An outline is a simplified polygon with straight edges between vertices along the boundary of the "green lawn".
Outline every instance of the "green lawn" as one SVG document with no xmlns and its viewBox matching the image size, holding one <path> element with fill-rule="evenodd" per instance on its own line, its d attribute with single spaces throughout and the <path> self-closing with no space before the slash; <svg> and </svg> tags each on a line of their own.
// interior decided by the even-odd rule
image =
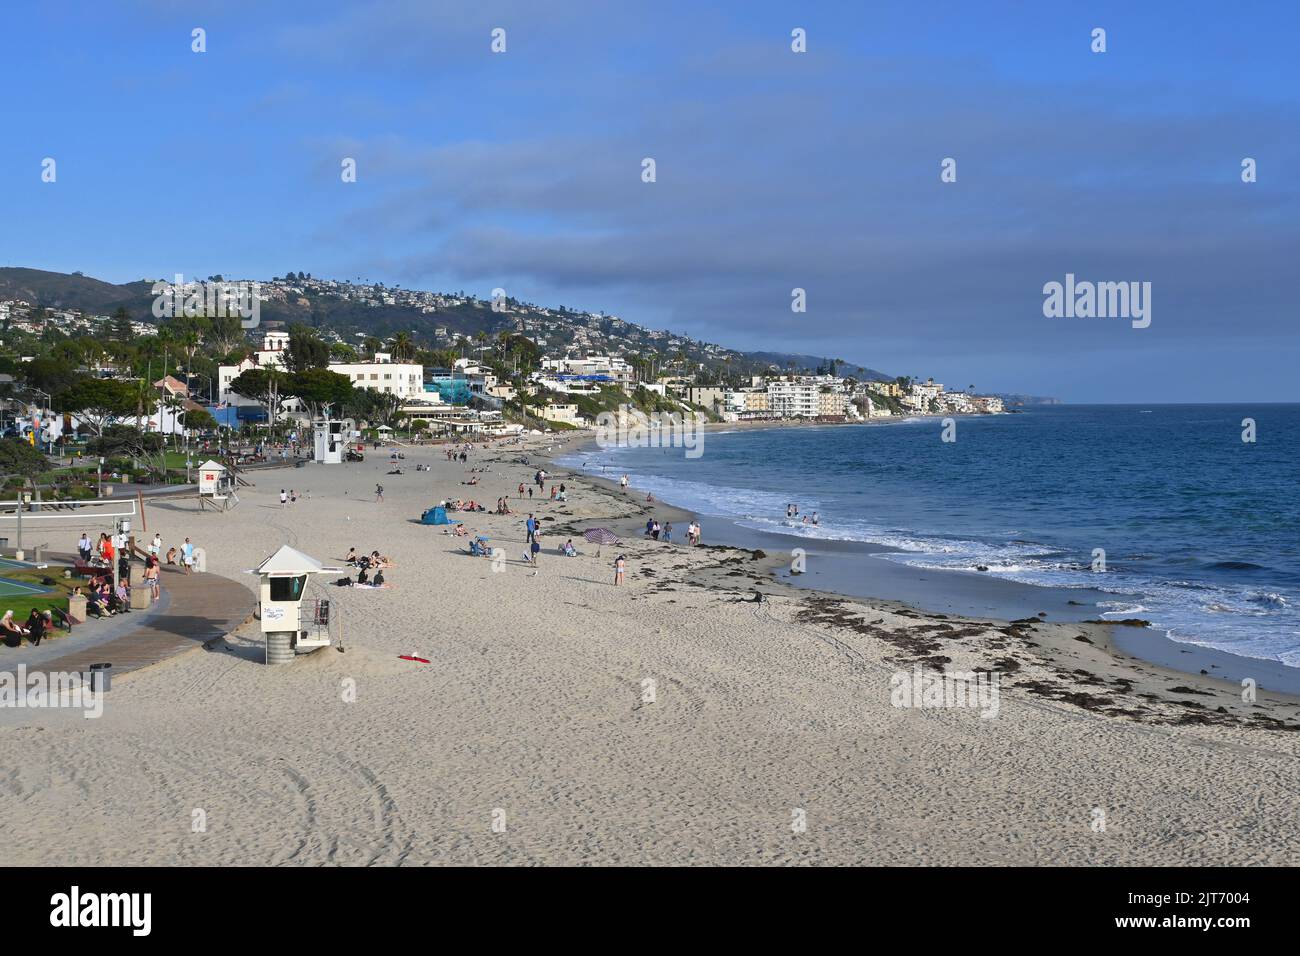
<svg viewBox="0 0 1300 956">
<path fill-rule="evenodd" d="M 0 579 L 0 614 L 5 610 L 13 610 L 15 619 L 25 620 L 33 607 L 42 610 L 56 608 L 66 612 L 68 605 L 68 597 L 79 582 L 78 578 L 62 578 L 62 568 L 30 571 L 0 568 L 0 577 L 40 587 L 49 587 L 53 589 L 45 593 L 20 593 L 5 581 Z M 47 586 L 40 583 L 47 577 L 54 579 L 55 584 Z"/>
</svg>

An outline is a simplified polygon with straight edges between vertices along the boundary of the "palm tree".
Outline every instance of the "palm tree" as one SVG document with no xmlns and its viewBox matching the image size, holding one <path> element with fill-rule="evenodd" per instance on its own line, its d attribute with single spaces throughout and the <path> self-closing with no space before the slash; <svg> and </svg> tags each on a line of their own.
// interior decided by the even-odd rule
<svg viewBox="0 0 1300 956">
<path fill-rule="evenodd" d="M 415 347 L 414 343 L 409 333 L 405 331 L 401 331 L 395 334 L 391 342 L 391 349 L 395 360 L 399 362 L 409 360 L 414 351 Z"/>
</svg>

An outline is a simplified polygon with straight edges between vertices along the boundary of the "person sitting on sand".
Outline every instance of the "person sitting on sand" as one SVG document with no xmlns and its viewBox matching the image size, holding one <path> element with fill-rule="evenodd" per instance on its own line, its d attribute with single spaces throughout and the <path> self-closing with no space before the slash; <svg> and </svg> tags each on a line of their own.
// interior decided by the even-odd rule
<svg viewBox="0 0 1300 956">
<path fill-rule="evenodd" d="M 465 528 L 463 524 L 455 524 L 452 533 L 455 536 L 467 536 L 468 532 Z"/>
<path fill-rule="evenodd" d="M 0 620 L 0 636 L 3 640 L 4 645 L 11 648 L 18 648 L 26 634 L 25 630 L 13 620 L 13 610 L 7 610 Z"/>
<path fill-rule="evenodd" d="M 478 485 L 478 478 L 475 474 L 470 480 L 462 482 L 463 485 Z"/>
<path fill-rule="evenodd" d="M 348 564 L 353 564 L 358 560 L 355 547 L 351 547 L 348 552 L 344 560 Z"/>
<path fill-rule="evenodd" d="M 376 574 L 373 580 L 373 587 L 385 587 L 385 580 L 381 569 Z"/>
<path fill-rule="evenodd" d="M 562 551 L 565 556 L 572 557 L 577 556 L 578 553 L 572 542 L 572 539 L 568 539 L 562 547 Z"/>
</svg>

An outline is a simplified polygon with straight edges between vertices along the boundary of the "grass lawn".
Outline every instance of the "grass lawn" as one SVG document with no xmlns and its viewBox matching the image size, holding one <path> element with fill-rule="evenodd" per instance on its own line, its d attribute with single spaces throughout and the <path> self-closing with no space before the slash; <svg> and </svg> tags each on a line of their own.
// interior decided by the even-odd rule
<svg viewBox="0 0 1300 956">
<path fill-rule="evenodd" d="M 79 582 L 79 578 L 62 578 L 62 569 L 54 568 L 38 571 L 19 570 L 0 568 L 0 601 L 0 614 L 5 610 L 13 610 L 15 619 L 24 621 L 33 607 L 42 610 L 57 608 L 66 612 L 68 607 L 68 597 Z M 49 589 L 43 593 L 28 593 L 10 584 L 10 580 Z M 47 577 L 54 580 L 54 585 L 43 585 L 42 581 Z"/>
</svg>

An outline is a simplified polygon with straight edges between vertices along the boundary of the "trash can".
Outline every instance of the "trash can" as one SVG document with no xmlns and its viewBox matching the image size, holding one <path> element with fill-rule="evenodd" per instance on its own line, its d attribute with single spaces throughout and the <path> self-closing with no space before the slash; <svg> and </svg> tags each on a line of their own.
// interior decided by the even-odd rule
<svg viewBox="0 0 1300 956">
<path fill-rule="evenodd" d="M 111 680 L 109 671 L 112 663 L 97 663 L 91 665 L 88 677 L 91 691 L 97 693 L 103 693 L 110 689 Z"/>
</svg>

